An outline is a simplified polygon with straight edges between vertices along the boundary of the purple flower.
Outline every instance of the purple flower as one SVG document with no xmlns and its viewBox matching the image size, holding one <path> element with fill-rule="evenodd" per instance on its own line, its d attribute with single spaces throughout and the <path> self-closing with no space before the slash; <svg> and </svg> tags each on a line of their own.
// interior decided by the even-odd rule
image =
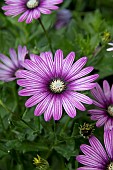
<svg viewBox="0 0 113 170">
<path fill-rule="evenodd" d="M 59 8 L 55 5 L 62 3 L 64 1 L 62 0 L 5 0 L 5 1 L 7 5 L 2 7 L 2 9 L 6 11 L 5 14 L 5 15 L 10 16 L 14 16 L 14 17 L 18 15 L 22 14 L 18 20 L 18 22 L 23 22 L 25 19 L 27 24 L 32 22 L 33 19 L 39 19 L 41 15 L 41 13 L 46 14 L 50 14 L 51 12 L 51 10 L 56 10 Z"/>
<path fill-rule="evenodd" d="M 105 124 L 104 128 L 106 129 L 110 127 L 108 126 L 113 126 L 113 85 L 110 91 L 110 87 L 107 81 L 105 79 L 103 82 L 103 91 L 98 83 L 96 86 L 96 88 L 91 90 L 91 92 L 93 96 L 96 99 L 92 101 L 94 102 L 93 103 L 96 107 L 97 105 L 97 109 L 88 110 L 91 115 L 91 119 L 93 120 L 97 120 L 96 125 L 98 127 L 99 127 Z"/>
<path fill-rule="evenodd" d="M 15 80 L 16 78 L 15 74 L 17 70 L 23 68 L 21 64 L 23 63 L 26 56 L 27 53 L 28 55 L 28 52 L 25 46 L 23 48 L 20 46 L 18 46 L 18 54 L 16 54 L 16 52 L 12 47 L 9 51 L 10 54 L 10 58 L 4 55 L 5 54 L 0 54 L 0 80 L 3 81 L 7 82 Z"/>
<path fill-rule="evenodd" d="M 69 21 L 70 22 L 72 15 L 70 11 L 71 10 L 66 9 L 61 9 L 63 10 L 59 10 L 57 13 L 57 19 L 55 24 L 55 28 L 58 29 L 59 29 L 67 25 L 68 25 Z"/>
<path fill-rule="evenodd" d="M 76 158 L 77 161 L 86 166 L 78 168 L 76 169 L 79 170 L 113 170 L 113 128 L 112 130 L 108 130 L 104 132 L 104 143 L 106 150 L 105 152 L 105 150 L 100 142 L 96 137 L 92 136 L 89 138 L 89 142 L 91 146 L 84 144 L 83 143 L 80 147 L 81 151 L 86 155 L 78 155 Z"/>
<path fill-rule="evenodd" d="M 60 119 L 62 115 L 62 106 L 63 106 L 68 115 L 73 118 L 76 116 L 76 108 L 82 111 L 86 110 L 85 109 L 84 105 L 81 103 L 92 104 L 92 100 L 88 97 L 76 91 L 79 91 L 88 90 L 95 87 L 96 83 L 91 83 L 98 78 L 98 74 L 88 76 L 84 78 L 80 78 L 90 73 L 93 69 L 93 67 L 87 67 L 83 69 L 82 69 L 84 65 L 85 65 L 87 61 L 87 57 L 83 57 L 81 58 L 73 64 L 75 56 L 74 52 L 69 53 L 67 57 L 63 60 L 63 53 L 61 50 L 57 50 L 55 54 L 54 60 L 53 62 L 53 57 L 51 52 L 48 52 L 42 53 L 38 56 L 33 54 L 30 55 L 31 60 L 27 59 L 25 61 L 23 65 L 23 67 L 27 69 L 28 70 L 19 70 L 16 74 L 17 78 L 21 78 L 21 79 L 17 81 L 17 84 L 24 87 L 24 89 L 19 91 L 19 95 L 24 96 L 33 96 L 27 100 L 25 104 L 26 107 L 31 107 L 37 104 L 38 104 L 34 112 L 35 116 L 39 116 L 43 113 L 44 113 L 44 117 L 46 121 L 50 120 L 53 117 L 55 121 Z"/>
</svg>

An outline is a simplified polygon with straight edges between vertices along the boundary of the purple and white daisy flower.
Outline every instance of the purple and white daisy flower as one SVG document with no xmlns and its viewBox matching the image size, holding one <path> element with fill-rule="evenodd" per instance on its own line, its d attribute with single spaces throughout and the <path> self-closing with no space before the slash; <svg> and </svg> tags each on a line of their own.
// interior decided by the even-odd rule
<svg viewBox="0 0 113 170">
<path fill-rule="evenodd" d="M 23 68 L 21 64 L 24 62 L 25 58 L 28 53 L 27 48 L 26 50 L 26 46 L 25 45 L 22 49 L 22 46 L 19 45 L 18 48 L 18 52 L 16 55 L 16 51 L 12 48 L 9 50 L 10 58 L 4 55 L 5 54 L 0 54 L 0 80 L 6 82 L 12 81 L 16 79 L 15 72 L 16 74 L 16 71 Z"/>
<path fill-rule="evenodd" d="M 111 130 L 106 130 L 104 133 L 104 141 L 105 149 L 104 148 L 100 142 L 95 136 L 91 136 L 89 139 L 89 142 L 91 146 L 84 144 L 83 143 L 80 147 L 81 151 L 86 155 L 78 155 L 76 158 L 76 160 L 85 166 L 76 169 L 79 170 L 113 170 L 113 129 Z M 106 149 L 106 151 L 104 150 Z"/>
<path fill-rule="evenodd" d="M 108 48 L 107 47 L 107 51 L 113 51 L 113 45 L 113 43 L 108 43 L 108 45 L 112 46 L 112 47 Z"/>
<path fill-rule="evenodd" d="M 68 25 L 72 17 L 72 14 L 70 10 L 66 9 L 62 9 L 58 11 L 57 14 L 57 19 L 56 20 L 55 27 L 57 30 L 62 28 L 63 27 Z"/>
<path fill-rule="evenodd" d="M 108 126 L 113 126 L 113 84 L 111 89 L 110 91 L 110 87 L 107 81 L 105 79 L 103 82 L 103 91 L 99 84 L 96 85 L 96 88 L 92 89 L 91 92 L 93 96 L 95 99 L 94 101 L 93 99 L 93 104 L 98 108 L 87 111 L 91 114 L 91 119 L 93 120 L 97 120 L 96 125 L 98 127 L 105 125 L 104 128 L 106 129 L 110 127 Z"/>
<path fill-rule="evenodd" d="M 34 18 L 35 19 L 39 19 L 41 15 L 41 13 L 46 14 L 51 14 L 51 10 L 57 10 L 58 8 L 57 4 L 59 4 L 63 2 L 63 0 L 5 0 L 6 5 L 1 8 L 6 11 L 5 14 L 5 15 L 9 16 L 13 16 L 14 17 L 21 14 L 21 15 L 18 20 L 18 22 L 22 22 L 26 20 L 27 25 L 28 24 L 32 22 Z"/>
<path fill-rule="evenodd" d="M 78 92 L 78 91 L 82 91 L 91 89 L 95 87 L 96 83 L 92 82 L 98 78 L 98 74 L 92 75 L 83 78 L 81 77 L 85 76 L 93 70 L 93 67 L 89 66 L 90 67 L 83 68 L 87 61 L 87 57 L 83 57 L 81 58 L 73 64 L 75 57 L 75 53 L 73 52 L 69 53 L 67 57 L 63 60 L 63 53 L 61 50 L 57 50 L 55 54 L 54 60 L 53 62 L 53 57 L 51 52 L 48 52 L 42 53 L 38 56 L 33 54 L 30 55 L 31 60 L 27 59 L 25 61 L 23 65 L 23 67 L 28 70 L 19 70 L 16 74 L 17 78 L 21 78 L 17 82 L 17 84 L 24 87 L 25 88 L 19 91 L 19 95 L 24 96 L 32 96 L 26 101 L 25 106 L 27 107 L 31 107 L 37 104 L 34 114 L 39 117 L 42 113 L 44 113 L 44 117 L 46 121 L 48 121 L 53 117 L 55 121 L 60 119 L 62 115 L 62 107 L 63 105 L 64 109 L 71 118 L 74 118 L 76 115 L 76 108 L 82 111 L 86 110 L 85 109 L 84 105 L 81 103 L 92 104 L 92 100 L 88 97 L 85 95 Z"/>
</svg>

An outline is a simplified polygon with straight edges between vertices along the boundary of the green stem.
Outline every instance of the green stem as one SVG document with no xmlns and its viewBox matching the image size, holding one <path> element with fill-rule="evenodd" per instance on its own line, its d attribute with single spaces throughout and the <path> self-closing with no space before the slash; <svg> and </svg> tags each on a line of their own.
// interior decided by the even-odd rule
<svg viewBox="0 0 113 170">
<path fill-rule="evenodd" d="M 12 90 L 14 97 L 15 101 L 15 105 L 13 110 L 17 109 L 18 110 L 19 110 L 19 106 L 18 103 L 19 103 L 18 99 L 18 95 L 16 85 L 15 83 L 13 87 L 12 86 Z"/>
<path fill-rule="evenodd" d="M 0 119 L 3 130 L 4 132 L 6 130 L 1 116 L 0 114 Z"/>
<path fill-rule="evenodd" d="M 13 114 L 15 114 L 1 101 L 3 100 L 0 100 L 0 104 L 8 113 Z"/>
<path fill-rule="evenodd" d="M 9 113 L 15 116 L 16 114 L 9 109 L 2 101 L 1 99 L 0 101 L 0 105 Z M 26 121 L 19 117 L 18 118 L 18 119 L 28 126 L 28 127 L 34 131 L 36 131 L 34 128 L 29 125 Z"/>
<path fill-rule="evenodd" d="M 53 150 L 53 146 L 52 146 L 47 154 L 45 158 L 47 160 L 51 154 L 52 150 Z"/>
<path fill-rule="evenodd" d="M 22 119 L 19 120 L 21 121 L 25 124 L 31 129 L 34 131 L 36 131 L 33 127 L 24 120 Z"/>
<path fill-rule="evenodd" d="M 45 34 L 47 39 L 52 53 L 53 53 L 53 49 L 51 44 L 51 40 L 48 34 L 48 33 L 45 28 L 40 18 L 38 19 L 41 26 Z"/>
<path fill-rule="evenodd" d="M 70 117 L 68 117 L 66 123 L 65 123 L 63 128 L 61 130 L 60 135 L 64 132 L 67 127 L 70 120 Z"/>
</svg>

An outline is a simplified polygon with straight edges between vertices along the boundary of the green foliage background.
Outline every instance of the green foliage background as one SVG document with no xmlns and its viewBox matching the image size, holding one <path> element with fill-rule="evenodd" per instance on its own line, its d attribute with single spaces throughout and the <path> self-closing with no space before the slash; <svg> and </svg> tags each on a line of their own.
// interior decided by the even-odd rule
<svg viewBox="0 0 113 170">
<path fill-rule="evenodd" d="M 35 170 L 36 168 L 33 164 L 33 159 L 38 153 L 43 159 L 47 159 L 50 165 L 49 170 L 77 170 L 78 164 L 74 158 L 80 153 L 80 144 L 84 143 L 88 143 L 88 140 L 79 135 L 79 127 L 85 122 L 96 124 L 90 118 L 86 112 L 77 111 L 77 116 L 73 119 L 69 118 L 65 113 L 60 121 L 56 121 L 44 122 L 43 116 L 39 117 L 35 117 L 33 113 L 35 107 L 28 109 L 25 108 L 24 104 L 27 98 L 18 96 L 18 90 L 20 89 L 15 82 L 6 83 L 0 82 L 0 98 L 6 106 L 0 106 L 0 170 Z M 107 52 L 106 50 L 108 47 L 107 43 L 112 42 L 113 38 L 113 0 L 64 0 L 60 7 L 60 9 L 68 8 L 72 13 L 72 18 L 69 25 L 57 31 L 54 26 L 56 19 L 56 10 L 50 15 L 42 15 L 41 18 L 51 38 L 52 44 L 54 51 L 60 48 L 64 51 L 65 56 L 71 51 L 76 51 L 76 60 L 83 56 L 87 56 L 89 60 L 87 65 L 91 65 L 95 67 L 94 73 L 98 73 L 100 76 L 98 81 L 101 85 L 103 80 L 104 79 L 108 80 L 111 85 L 113 82 L 113 52 Z M 38 54 L 41 52 L 50 50 L 44 33 L 38 21 L 34 20 L 32 24 L 18 23 L 17 18 L 6 17 L 1 9 L 0 12 L 0 52 L 9 56 L 9 48 L 13 48 L 17 49 L 18 45 L 26 45 L 29 51 L 30 52 Z M 103 128 L 98 129 L 95 127 L 94 135 L 98 137 L 103 143 Z M 0 8 L 4 4 L 4 0 L 0 0 Z M 105 36 L 107 31 L 111 36 Z M 88 110 L 91 106 L 86 106 Z M 87 95 L 91 95 L 88 91 Z"/>
</svg>

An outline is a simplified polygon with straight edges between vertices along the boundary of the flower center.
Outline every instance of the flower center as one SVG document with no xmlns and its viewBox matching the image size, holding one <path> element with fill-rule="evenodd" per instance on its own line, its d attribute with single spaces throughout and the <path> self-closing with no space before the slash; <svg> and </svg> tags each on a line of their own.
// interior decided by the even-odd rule
<svg viewBox="0 0 113 170">
<path fill-rule="evenodd" d="M 53 80 L 50 84 L 50 90 L 55 93 L 60 93 L 64 91 L 66 87 L 66 85 L 63 81 L 59 79 L 57 79 Z"/>
<path fill-rule="evenodd" d="M 85 123 L 79 127 L 80 131 L 79 130 L 80 135 L 84 137 L 84 138 L 88 138 L 93 134 L 94 130 L 95 130 L 93 125 L 88 123 Z"/>
<path fill-rule="evenodd" d="M 105 170 L 113 170 L 113 162 L 111 162 L 107 167 L 107 169 Z"/>
<path fill-rule="evenodd" d="M 38 0 L 28 0 L 27 4 L 26 4 L 28 8 L 32 9 L 38 6 L 39 2 Z"/>
<path fill-rule="evenodd" d="M 113 117 L 113 105 L 111 105 L 109 106 L 107 112 L 108 110 L 109 115 Z"/>
</svg>

